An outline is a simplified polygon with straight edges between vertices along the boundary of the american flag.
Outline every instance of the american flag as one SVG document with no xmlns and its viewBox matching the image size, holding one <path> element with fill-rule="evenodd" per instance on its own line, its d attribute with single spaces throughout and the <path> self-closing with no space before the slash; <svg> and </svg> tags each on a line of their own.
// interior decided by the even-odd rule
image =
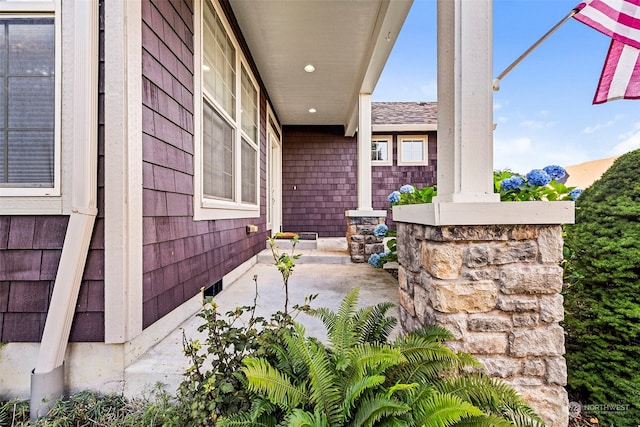
<svg viewBox="0 0 640 427">
<path fill-rule="evenodd" d="M 610 46 L 593 102 L 597 104 L 618 99 L 640 99 L 640 0 L 591 0 L 580 3 L 577 7 L 579 11 L 574 18 L 612 38 Z"/>
</svg>

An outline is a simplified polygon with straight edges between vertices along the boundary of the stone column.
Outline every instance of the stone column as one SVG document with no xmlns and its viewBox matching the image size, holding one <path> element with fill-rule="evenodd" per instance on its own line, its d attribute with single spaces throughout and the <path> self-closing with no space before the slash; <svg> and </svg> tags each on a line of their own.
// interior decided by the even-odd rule
<svg viewBox="0 0 640 427">
<path fill-rule="evenodd" d="M 490 375 L 501 378 L 514 387 L 550 426 L 566 426 L 568 422 L 568 399 L 565 389 L 567 374 L 564 356 L 564 334 L 559 322 L 563 320 L 562 271 L 558 264 L 562 257 L 561 225 L 488 225 L 436 226 L 397 222 L 397 238 L 399 265 L 398 275 L 401 324 L 406 332 L 425 324 L 441 325 L 453 333 L 455 340 L 448 343 L 451 348 L 471 353 L 480 360 Z"/>
<path fill-rule="evenodd" d="M 382 243 L 382 239 L 374 235 L 374 228 L 379 224 L 385 223 L 386 219 L 386 211 L 380 210 L 370 211 L 350 210 L 345 213 L 347 224 L 347 232 L 346 236 L 348 248 L 352 262 L 357 263 L 367 262 L 370 254 L 384 252 L 385 249 Z"/>
</svg>

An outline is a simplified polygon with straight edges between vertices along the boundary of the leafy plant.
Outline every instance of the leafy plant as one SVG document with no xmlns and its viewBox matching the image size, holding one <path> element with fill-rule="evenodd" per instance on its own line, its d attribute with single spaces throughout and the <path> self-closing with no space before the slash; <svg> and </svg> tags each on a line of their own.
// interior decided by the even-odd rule
<svg viewBox="0 0 640 427">
<path fill-rule="evenodd" d="M 494 192 L 500 194 L 501 201 L 544 201 L 575 200 L 582 192 L 574 187 L 568 187 L 564 184 L 558 181 L 566 176 L 566 172 L 562 167 L 555 165 L 551 165 L 541 169 L 534 169 L 525 175 L 518 174 L 508 170 L 504 170 L 494 171 Z"/>
<path fill-rule="evenodd" d="M 254 276 L 256 291 L 252 305 L 239 307 L 221 316 L 214 301 L 209 300 L 198 316 L 206 321 L 198 328 L 198 332 L 207 332 L 204 341 L 183 339 L 184 350 L 191 363 L 179 388 L 178 395 L 179 400 L 186 409 L 185 418 L 191 426 L 206 426 L 215 425 L 220 416 L 248 410 L 251 404 L 251 397 L 246 388 L 245 380 L 240 371 L 243 366 L 243 359 L 250 356 L 270 359 L 274 357 L 270 350 L 272 346 L 281 342 L 284 336 L 293 326 L 293 316 L 279 311 L 273 314 L 269 320 L 255 315 L 257 291 L 257 276 Z M 308 309 L 308 303 L 316 297 L 312 295 L 307 297 L 303 306 L 294 306 L 295 313 Z"/>
<path fill-rule="evenodd" d="M 299 240 L 299 235 L 293 235 L 292 242 L 291 253 L 289 254 L 285 252 L 280 253 L 280 252 L 276 243 L 276 239 L 272 238 L 268 239 L 269 244 L 275 264 L 282 276 L 285 293 L 284 314 L 286 315 L 288 311 L 289 293 L 288 282 L 289 278 L 293 272 L 293 269 L 295 265 L 295 262 L 302 254 L 294 254 L 295 247 Z"/>
<path fill-rule="evenodd" d="M 383 238 L 383 243 L 386 248 L 385 252 L 381 253 L 374 253 L 369 256 L 368 263 L 375 268 L 382 268 L 385 263 L 397 261 L 396 230 L 391 230 L 384 224 L 378 224 L 373 231 L 374 235 L 379 238 Z"/>
<path fill-rule="evenodd" d="M 218 307 L 212 299 L 207 300 L 203 309 L 198 315 L 205 321 L 197 330 L 207 334 L 203 341 L 183 339 L 184 350 L 191 363 L 179 388 L 178 397 L 185 411 L 184 418 L 189 426 L 208 426 L 215 425 L 219 417 L 248 410 L 251 406 L 252 397 L 246 387 L 246 379 L 241 373 L 243 359 L 250 357 L 261 357 L 272 361 L 276 356 L 273 352 L 293 328 L 293 322 L 298 313 L 311 309 L 309 303 L 315 299 L 318 295 L 311 295 L 305 298 L 303 305 L 294 305 L 292 314 L 288 310 L 288 280 L 293 272 L 295 261 L 301 256 L 293 253 L 298 240 L 295 234 L 291 253 L 280 253 L 274 239 L 268 239 L 276 266 L 282 275 L 285 292 L 284 312 L 280 311 L 276 312 L 268 319 L 256 315 L 255 311 L 258 293 L 257 275 L 253 277 L 255 288 L 253 305 L 238 307 L 222 316 L 218 312 Z"/>
<path fill-rule="evenodd" d="M 574 254 L 569 266 L 568 275 L 578 278 L 564 287 L 565 307 L 565 322 L 568 375 L 568 388 L 572 399 L 594 408 L 604 405 L 622 405 L 623 410 L 594 413 L 603 425 L 629 425 L 630 420 L 640 420 L 640 286 L 640 269 L 638 265 L 640 253 L 640 149 L 619 157 L 607 172 L 576 200 L 576 224 L 566 226 L 566 245 Z"/>
<path fill-rule="evenodd" d="M 179 412 L 172 397 L 158 387 L 149 395 L 141 398 L 129 400 L 120 395 L 105 395 L 89 391 L 84 391 L 73 394 L 67 399 L 58 401 L 46 415 L 34 422 L 30 421 L 29 402 L 25 400 L 16 400 L 0 403 L 0 426 L 22 427 L 31 426 L 64 427 L 91 427 L 95 426 L 112 427 L 128 426 L 132 427 L 143 426 L 147 427 L 174 426 L 184 425 Z"/>
<path fill-rule="evenodd" d="M 388 201 L 392 206 L 399 205 L 414 204 L 427 203 L 431 203 L 433 198 L 437 195 L 436 186 L 428 186 L 418 189 L 411 185 L 402 185 L 399 191 L 392 192 L 388 197 Z"/>
<path fill-rule="evenodd" d="M 345 297 L 336 313 L 326 309 L 312 310 L 311 314 L 320 318 L 327 329 L 328 345 L 306 336 L 303 326 L 295 324 L 292 333 L 284 336 L 284 342 L 276 345 L 276 362 L 257 357 L 245 358 L 243 371 L 246 376 L 249 390 L 257 395 L 250 410 L 220 420 L 219 426 L 440 426 L 468 425 L 485 426 L 542 425 L 541 421 L 511 388 L 479 372 L 469 373 L 469 369 L 479 370 L 479 363 L 469 355 L 451 351 L 441 342 L 453 338 L 447 330 L 434 326 L 426 326 L 391 342 L 387 340 L 396 322 L 385 316 L 390 304 L 355 310 L 359 289 L 355 289 Z"/>
</svg>

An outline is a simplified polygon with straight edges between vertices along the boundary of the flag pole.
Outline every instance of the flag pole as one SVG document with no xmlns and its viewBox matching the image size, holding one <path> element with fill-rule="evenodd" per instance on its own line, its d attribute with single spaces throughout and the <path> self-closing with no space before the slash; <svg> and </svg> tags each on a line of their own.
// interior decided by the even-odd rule
<svg viewBox="0 0 640 427">
<path fill-rule="evenodd" d="M 500 88 L 499 83 L 502 78 L 503 78 L 525 58 L 543 42 L 548 38 L 560 27 L 565 23 L 577 13 L 579 12 L 580 8 L 573 8 L 571 12 L 556 24 L 521 55 L 503 71 L 493 80 L 493 90 L 497 92 Z"/>
</svg>

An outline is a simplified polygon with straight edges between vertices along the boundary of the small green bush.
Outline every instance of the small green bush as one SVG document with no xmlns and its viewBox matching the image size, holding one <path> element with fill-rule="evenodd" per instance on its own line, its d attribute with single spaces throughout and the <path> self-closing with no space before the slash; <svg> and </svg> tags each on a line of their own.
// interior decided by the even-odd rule
<svg viewBox="0 0 640 427">
<path fill-rule="evenodd" d="M 6 402 L 0 402 L 0 427 L 26 427 L 30 426 L 53 427 L 140 427 L 181 426 L 185 425 L 172 397 L 158 388 L 148 397 L 130 400 L 118 395 L 105 395 L 89 391 L 85 391 L 73 394 L 68 398 L 57 402 L 46 416 L 40 418 L 35 422 L 30 422 L 29 402 L 25 400 L 14 400 Z"/>
<path fill-rule="evenodd" d="M 603 425 L 637 425 L 640 418 L 640 169 L 640 149 L 620 157 L 607 172 L 576 200 L 576 223 L 566 227 L 566 254 L 571 255 L 566 271 L 571 279 L 564 289 L 566 317 L 565 321 L 568 374 L 568 388 L 572 399 L 596 409 L 601 405 L 620 405 L 620 410 L 593 412 Z"/>
</svg>

